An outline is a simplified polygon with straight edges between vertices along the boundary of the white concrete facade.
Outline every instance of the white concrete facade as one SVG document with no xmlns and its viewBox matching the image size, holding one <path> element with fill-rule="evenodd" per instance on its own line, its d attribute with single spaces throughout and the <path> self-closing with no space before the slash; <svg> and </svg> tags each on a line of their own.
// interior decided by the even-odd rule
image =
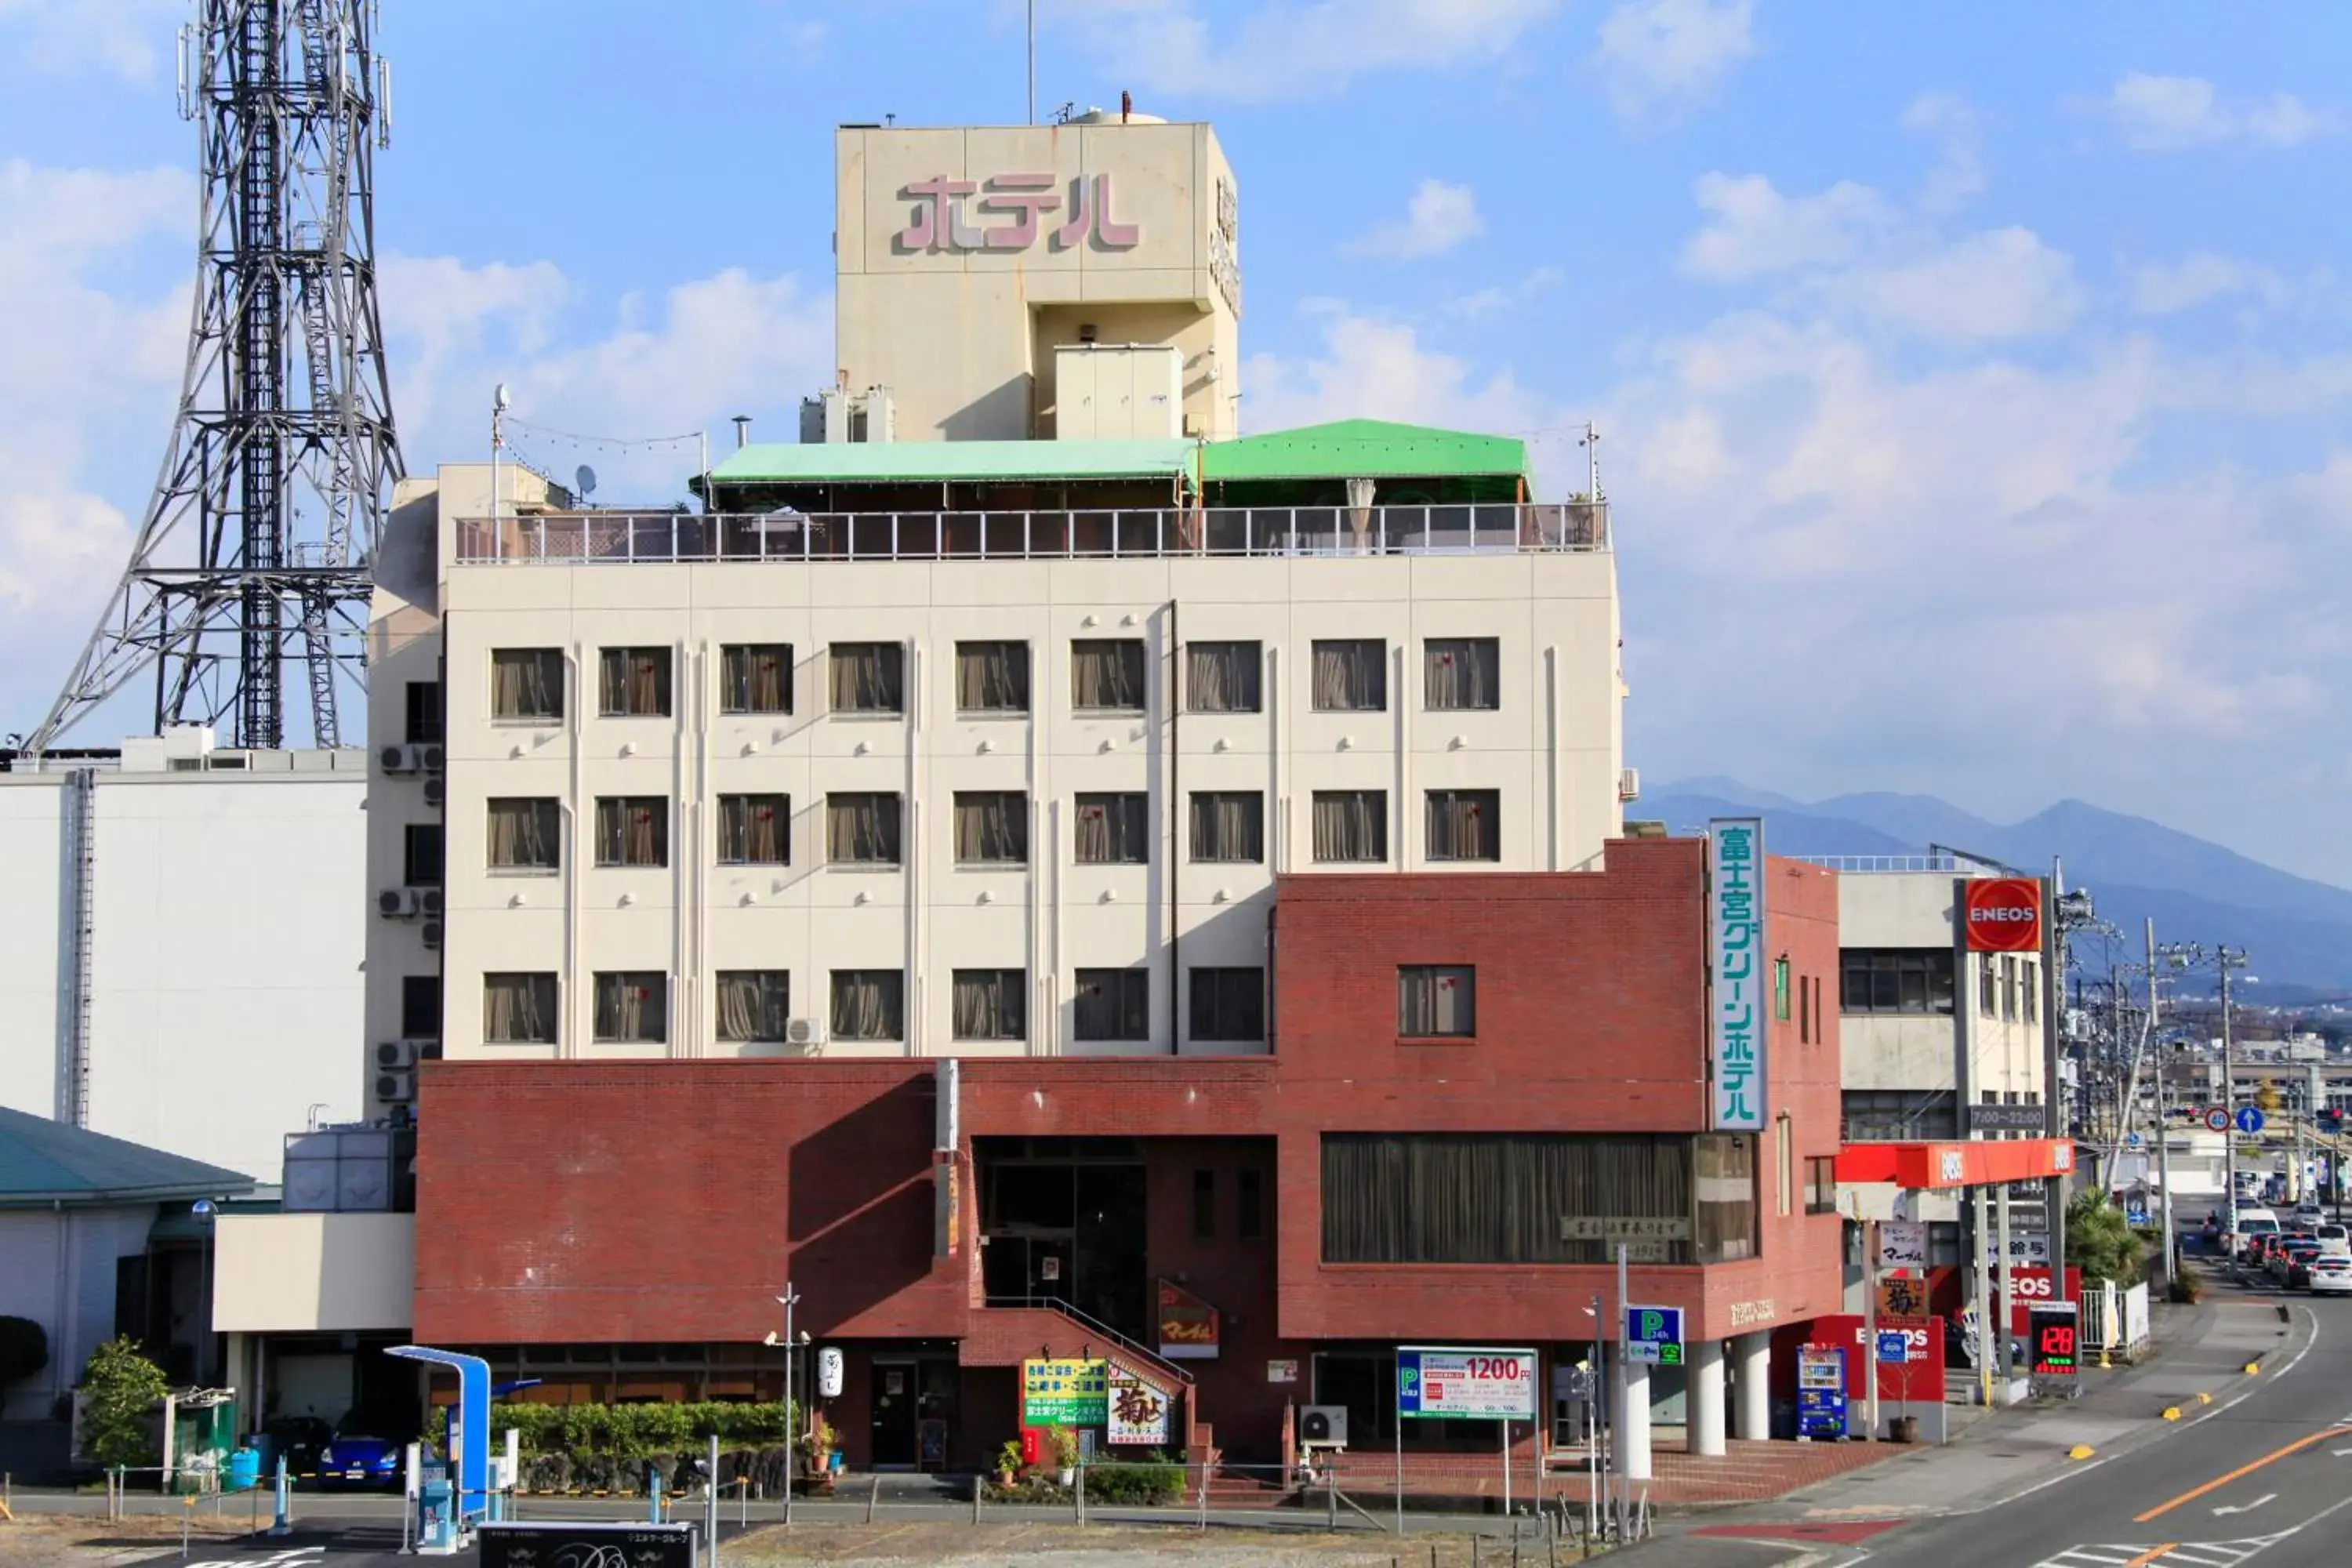
<svg viewBox="0 0 2352 1568">
<path fill-rule="evenodd" d="M 1849 953 L 1858 951 L 1935 952 L 1949 956 L 1954 967 L 1950 1010 L 1864 1012 L 1841 997 L 1842 1085 L 1847 1090 L 1967 1090 L 1972 1103 L 2038 1103 L 2046 1090 L 2043 1036 L 2047 981 L 2040 954 L 1970 953 L 1958 947 L 1956 886 L 1968 870 L 1841 871 L 1840 881 L 1840 947 Z M 1959 1081 L 1964 1052 L 1968 1082 Z"/>
<path fill-rule="evenodd" d="M 213 1310 L 215 1331 L 225 1333 L 275 1333 L 406 1330 L 412 1320 L 415 1217 L 413 1214 L 369 1213 L 257 1214 L 226 1213 L 216 1221 L 213 1281 Z"/>
</svg>

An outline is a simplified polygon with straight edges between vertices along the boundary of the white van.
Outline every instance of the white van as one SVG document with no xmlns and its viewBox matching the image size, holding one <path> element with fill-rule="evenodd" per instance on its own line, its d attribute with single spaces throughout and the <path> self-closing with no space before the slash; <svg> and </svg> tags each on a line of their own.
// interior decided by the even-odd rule
<svg viewBox="0 0 2352 1568">
<path fill-rule="evenodd" d="M 2268 1208 L 2242 1206 L 2237 1210 L 2234 1233 L 2231 1240 L 2231 1253 L 2234 1257 L 2242 1255 L 2248 1239 L 2253 1237 L 2276 1234 L 2281 1227 L 2275 1214 Z"/>
<path fill-rule="evenodd" d="M 2352 1233 L 2346 1226 L 2324 1221 L 2315 1227 L 2315 1236 L 2319 1247 L 2321 1256 L 2352 1258 Z"/>
</svg>

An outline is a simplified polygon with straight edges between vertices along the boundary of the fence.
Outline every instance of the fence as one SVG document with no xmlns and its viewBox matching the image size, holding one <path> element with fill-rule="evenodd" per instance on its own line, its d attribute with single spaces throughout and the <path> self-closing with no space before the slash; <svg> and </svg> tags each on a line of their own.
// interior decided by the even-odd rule
<svg viewBox="0 0 2352 1568">
<path fill-rule="evenodd" d="M 2147 1349 L 2151 1334 L 2150 1288 L 2144 1282 L 2121 1290 L 2112 1280 L 2085 1286 L 2082 1305 L 2082 1348 L 2084 1354 L 2096 1354 L 2103 1365 L 2116 1359 L 2136 1361 Z"/>
</svg>

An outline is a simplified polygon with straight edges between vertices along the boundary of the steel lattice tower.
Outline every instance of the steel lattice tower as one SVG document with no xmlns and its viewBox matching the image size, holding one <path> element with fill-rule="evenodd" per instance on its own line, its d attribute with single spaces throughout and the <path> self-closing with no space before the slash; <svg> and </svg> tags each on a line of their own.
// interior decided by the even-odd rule
<svg viewBox="0 0 2352 1568">
<path fill-rule="evenodd" d="M 180 110 L 199 125 L 203 193 L 190 346 L 174 428 L 129 563 L 110 605 L 28 750 L 44 749 L 152 664 L 154 724 L 227 722 L 236 744 L 269 749 L 288 743 L 287 666 L 305 665 L 314 743 L 339 745 L 338 671 L 363 680 L 362 646 L 371 568 L 393 482 L 403 472 L 393 420 L 377 296 L 373 209 L 373 152 L 388 142 L 383 68 L 374 53 L 374 0 L 197 0 L 198 18 L 181 32 Z"/>
</svg>

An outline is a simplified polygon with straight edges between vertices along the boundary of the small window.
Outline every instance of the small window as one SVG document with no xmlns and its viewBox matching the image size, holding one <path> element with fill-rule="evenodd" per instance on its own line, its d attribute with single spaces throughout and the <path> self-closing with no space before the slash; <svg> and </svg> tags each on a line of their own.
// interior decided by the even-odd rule
<svg viewBox="0 0 2352 1568">
<path fill-rule="evenodd" d="M 554 798 L 496 797 L 488 800 L 487 835 L 488 866 L 494 870 L 554 871 L 561 868 L 561 824 L 559 804 Z"/>
<path fill-rule="evenodd" d="M 1314 791 L 1312 805 L 1312 856 L 1317 863 L 1384 863 L 1388 858 L 1386 792 L 1379 790 Z"/>
<path fill-rule="evenodd" d="M 1074 1004 L 1074 1035 L 1080 1041 L 1144 1041 L 1150 1038 L 1150 970 L 1139 969 L 1078 969 Z"/>
<path fill-rule="evenodd" d="M 893 970 L 833 970 L 829 1034 L 836 1040 L 898 1041 L 904 1039 L 903 971 Z"/>
<path fill-rule="evenodd" d="M 1431 790 L 1426 796 L 1426 858 L 1432 861 L 1500 861 L 1499 792 L 1495 790 Z"/>
<path fill-rule="evenodd" d="M 491 654 L 491 713 L 494 720 L 532 722 L 560 721 L 565 711 L 565 665 L 562 650 L 554 648 L 494 649 Z"/>
<path fill-rule="evenodd" d="M 2037 961 L 2031 959 L 2021 959 L 2020 1006 L 2021 1017 L 2030 1024 L 2039 1017 L 2038 968 Z"/>
<path fill-rule="evenodd" d="M 1777 1217 L 1788 1217 L 1792 1214 L 1795 1201 L 1796 1169 L 1790 1115 L 1783 1110 L 1775 1121 L 1775 1165 L 1776 1182 L 1775 1210 Z"/>
<path fill-rule="evenodd" d="M 717 973 L 717 1033 L 722 1044 L 783 1043 L 790 1012 L 790 975 L 788 970 L 761 971 L 721 971 Z"/>
<path fill-rule="evenodd" d="M 1398 971 L 1398 1035 L 1410 1037 L 1469 1037 L 1475 1035 L 1475 969 L 1470 966 L 1402 965 Z"/>
<path fill-rule="evenodd" d="M 554 1044 L 558 1037 L 557 976 L 551 973 L 492 973 L 484 974 L 484 1037 L 487 1043 Z"/>
<path fill-rule="evenodd" d="M 411 681 L 406 683 L 404 739 L 410 743 L 439 743 L 446 738 L 441 688 L 439 681 Z"/>
<path fill-rule="evenodd" d="M 1495 637 L 1431 638 L 1424 643 L 1424 702 L 1429 710 L 1493 710 L 1499 708 L 1499 643 Z"/>
<path fill-rule="evenodd" d="M 1992 954 L 1980 955 L 1979 973 L 1979 1012 L 1989 1018 L 1997 1011 L 1997 996 L 1995 962 Z"/>
<path fill-rule="evenodd" d="M 596 865 L 606 868 L 660 868 L 668 865 L 669 813 L 667 797 L 647 796 L 644 797 L 599 797 L 596 802 Z"/>
<path fill-rule="evenodd" d="M 1244 1168 L 1237 1173 L 1237 1237 L 1245 1240 L 1262 1239 L 1265 1233 L 1263 1173 L 1255 1168 Z"/>
<path fill-rule="evenodd" d="M 789 714 L 793 712 L 793 654 L 789 644 L 736 644 L 721 646 L 721 711 L 730 714 Z"/>
<path fill-rule="evenodd" d="M 1081 793 L 1076 796 L 1075 858 L 1077 864 L 1143 864 L 1149 862 L 1151 826 L 1147 793 Z"/>
<path fill-rule="evenodd" d="M 1025 865 L 1028 858 L 1028 800 L 1024 792 L 957 792 L 952 796 L 954 851 L 957 865 L 974 866 Z"/>
<path fill-rule="evenodd" d="M 1805 1213 L 1809 1215 L 1831 1214 L 1838 1211 L 1836 1161 L 1835 1156 L 1814 1156 L 1806 1158 L 1806 1192 Z"/>
<path fill-rule="evenodd" d="M 1776 1022 L 1789 1022 L 1791 1016 L 1790 982 L 1791 978 L 1790 962 L 1785 957 L 1774 959 L 1772 971 L 1773 991 L 1773 1016 Z"/>
<path fill-rule="evenodd" d="M 1316 711 L 1381 711 L 1386 709 L 1386 646 L 1380 639 L 1318 639 L 1312 643 L 1312 706 Z"/>
<path fill-rule="evenodd" d="M 836 863 L 898 865 L 900 860 L 901 797 L 892 793 L 835 793 L 826 796 L 827 859 Z"/>
<path fill-rule="evenodd" d="M 1261 691 L 1262 645 L 1255 641 L 1194 641 L 1186 646 L 1184 669 L 1186 707 L 1192 712 L 1259 712 L 1262 707 Z"/>
<path fill-rule="evenodd" d="M 830 647 L 830 708 L 836 713 L 904 713 L 903 671 L 904 649 L 901 644 L 875 642 L 862 643 L 836 642 Z"/>
<path fill-rule="evenodd" d="M 419 888 L 441 886 L 444 879 L 444 827 L 437 824 L 406 825 L 404 829 L 404 886 Z"/>
<path fill-rule="evenodd" d="M 1072 708 L 1079 711 L 1142 711 L 1146 706 L 1146 667 L 1144 643 L 1141 639 L 1075 639 L 1072 643 Z"/>
<path fill-rule="evenodd" d="M 667 975 L 659 972 L 600 972 L 593 975 L 594 1003 L 593 1038 L 598 1043 L 628 1044 L 659 1044 L 667 1041 Z"/>
<path fill-rule="evenodd" d="M 1202 967 L 1190 971 L 1191 1004 L 1190 1034 L 1192 1040 L 1206 1042 L 1244 1042 L 1264 1040 L 1264 970 L 1257 967 Z"/>
<path fill-rule="evenodd" d="M 660 647 L 604 647 L 600 654 L 600 714 L 605 717 L 668 717 L 671 713 L 671 650 Z"/>
<path fill-rule="evenodd" d="M 958 970 L 952 973 L 952 1024 L 954 1039 L 975 1041 L 1012 1041 L 1025 1039 L 1025 970 Z"/>
<path fill-rule="evenodd" d="M 1917 949 L 1846 949 L 1842 952 L 1842 1010 L 1848 1014 L 1902 1014 L 1949 1016 L 1953 1011 L 1954 957 L 1949 948 Z"/>
<path fill-rule="evenodd" d="M 1191 826 L 1191 858 L 1196 862 L 1261 862 L 1264 858 L 1264 796 L 1258 792 L 1194 792 L 1192 796 Z"/>
<path fill-rule="evenodd" d="M 956 700 L 959 712 L 1026 713 L 1030 708 L 1030 650 L 1027 643 L 1019 641 L 961 641 L 956 644 Z"/>
<path fill-rule="evenodd" d="M 400 1035 L 404 1039 L 438 1041 L 442 1032 L 442 984 L 438 975 L 409 975 L 402 979 Z"/>
<path fill-rule="evenodd" d="M 791 810 L 789 796 L 780 794 L 722 795 L 719 798 L 719 858 L 721 865 L 790 865 Z"/>
<path fill-rule="evenodd" d="M 1214 1238 L 1216 1201 L 1214 1171 L 1198 1168 L 1193 1173 L 1192 1193 L 1192 1234 L 1196 1240 L 1210 1240 Z"/>
</svg>

